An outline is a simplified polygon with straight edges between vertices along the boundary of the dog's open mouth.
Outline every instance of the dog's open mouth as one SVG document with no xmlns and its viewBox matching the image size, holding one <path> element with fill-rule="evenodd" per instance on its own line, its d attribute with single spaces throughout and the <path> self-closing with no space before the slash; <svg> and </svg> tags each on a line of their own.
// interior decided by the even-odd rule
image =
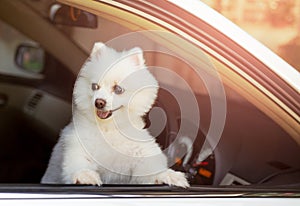
<svg viewBox="0 0 300 206">
<path fill-rule="evenodd" d="M 112 114 L 114 112 L 118 110 L 124 106 L 122 105 L 112 110 L 109 110 L 97 109 L 97 116 L 101 119 L 105 119 L 109 118 Z"/>
</svg>

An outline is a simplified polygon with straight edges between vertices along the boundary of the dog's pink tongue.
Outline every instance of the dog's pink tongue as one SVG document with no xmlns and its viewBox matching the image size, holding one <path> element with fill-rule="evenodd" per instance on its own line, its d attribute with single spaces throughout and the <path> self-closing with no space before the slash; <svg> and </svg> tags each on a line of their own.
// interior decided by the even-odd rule
<svg viewBox="0 0 300 206">
<path fill-rule="evenodd" d="M 111 116 L 112 112 L 111 111 L 107 111 L 97 110 L 97 116 L 101 119 L 105 119 Z"/>
</svg>

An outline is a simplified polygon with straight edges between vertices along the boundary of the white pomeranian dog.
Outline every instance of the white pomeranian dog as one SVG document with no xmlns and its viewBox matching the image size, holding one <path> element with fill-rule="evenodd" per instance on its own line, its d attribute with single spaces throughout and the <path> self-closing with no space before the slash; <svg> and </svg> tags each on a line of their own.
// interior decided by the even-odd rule
<svg viewBox="0 0 300 206">
<path fill-rule="evenodd" d="M 143 53 L 140 48 L 134 48 L 128 51 L 118 52 L 102 43 L 96 43 L 89 58 L 83 66 L 75 84 L 73 95 L 73 117 L 71 123 L 62 130 L 60 138 L 53 150 L 49 164 L 41 182 L 51 184 L 89 184 L 93 185 L 112 184 L 165 184 L 188 188 L 189 184 L 184 174 L 168 168 L 167 159 L 154 139 L 145 128 L 145 124 L 142 117 L 150 110 L 157 96 L 158 84 L 156 80 L 146 67 L 144 63 Z"/>
</svg>

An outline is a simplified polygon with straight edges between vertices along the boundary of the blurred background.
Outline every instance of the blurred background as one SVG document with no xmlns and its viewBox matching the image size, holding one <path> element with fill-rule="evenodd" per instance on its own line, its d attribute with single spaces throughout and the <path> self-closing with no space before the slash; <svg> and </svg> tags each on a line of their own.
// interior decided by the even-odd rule
<svg viewBox="0 0 300 206">
<path fill-rule="evenodd" d="M 228 18 L 272 50 L 293 66 L 300 72 L 300 0 L 237 0 L 233 1 L 229 0 L 201 0 Z"/>
</svg>

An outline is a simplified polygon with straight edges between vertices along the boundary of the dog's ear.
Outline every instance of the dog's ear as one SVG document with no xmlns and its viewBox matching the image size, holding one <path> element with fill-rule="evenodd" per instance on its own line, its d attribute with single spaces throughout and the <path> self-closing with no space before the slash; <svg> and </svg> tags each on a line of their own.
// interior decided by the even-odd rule
<svg viewBox="0 0 300 206">
<path fill-rule="evenodd" d="M 129 55 L 131 62 L 132 60 L 137 67 L 138 68 L 142 67 L 141 66 L 143 67 L 145 62 L 143 55 L 143 52 L 141 48 L 137 47 L 136 47 L 132 49 L 131 49 L 129 54 L 130 56 Z"/>
<path fill-rule="evenodd" d="M 98 58 L 100 57 L 102 52 L 105 50 L 106 46 L 104 43 L 100 42 L 96 42 L 93 47 L 91 54 L 91 56 L 94 56 Z"/>
</svg>

